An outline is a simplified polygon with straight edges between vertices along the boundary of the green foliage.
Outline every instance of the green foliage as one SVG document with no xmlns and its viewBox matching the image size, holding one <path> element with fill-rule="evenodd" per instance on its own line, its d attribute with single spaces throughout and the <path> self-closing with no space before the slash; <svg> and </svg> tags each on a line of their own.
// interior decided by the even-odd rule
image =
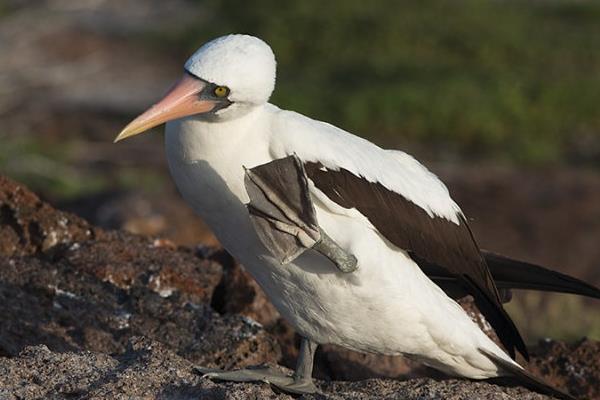
<svg viewBox="0 0 600 400">
<path fill-rule="evenodd" d="M 190 53 L 207 40 L 219 35 L 235 32 L 257 35 L 271 44 L 278 58 L 278 84 L 273 103 L 334 123 L 387 145 L 395 145 L 409 141 L 432 143 L 457 149 L 463 154 L 478 154 L 535 163 L 563 160 L 571 154 L 583 136 L 600 141 L 600 114 L 596 111 L 600 98 L 600 3 L 560 0 L 539 2 L 463 0 L 449 1 L 421 1 L 299 0 L 295 1 L 261 0 L 251 2 L 238 0 L 223 1 L 209 0 L 198 2 L 206 11 L 204 20 L 169 37 L 167 42 Z"/>
<path fill-rule="evenodd" d="M 597 312 L 597 304 L 595 299 L 587 299 L 582 297 L 566 294 L 549 294 L 532 291 L 522 291 L 514 290 L 512 301 L 505 306 L 507 310 L 524 336 L 526 342 L 533 343 L 540 338 L 550 337 L 569 341 L 579 339 L 584 331 L 586 337 L 596 340 L 600 340 L 600 316 Z"/>
<path fill-rule="evenodd" d="M 39 138 L 26 135 L 12 138 L 0 134 L 0 172 L 20 182 L 24 182 L 35 191 L 55 199 L 68 199 L 105 190 L 134 187 L 150 192 L 157 187 L 161 187 L 163 179 L 162 175 L 143 167 L 120 167 L 117 174 L 111 174 L 92 165 L 74 165 L 73 159 L 83 152 L 77 141 L 71 140 L 54 143 L 41 140 Z"/>
</svg>

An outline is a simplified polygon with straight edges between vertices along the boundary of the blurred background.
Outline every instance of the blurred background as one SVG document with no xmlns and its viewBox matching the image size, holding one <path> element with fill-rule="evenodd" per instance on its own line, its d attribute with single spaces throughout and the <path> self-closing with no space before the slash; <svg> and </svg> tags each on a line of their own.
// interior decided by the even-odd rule
<svg viewBox="0 0 600 400">
<path fill-rule="evenodd" d="M 272 103 L 333 123 L 386 147 L 402 149 L 416 156 L 443 179 L 469 218 L 483 248 L 552 267 L 600 286 L 600 13 L 600 2 L 556 0 L 361 1 L 357 0 L 299 1 L 123 0 L 0 0 L 0 173 L 25 183 L 55 206 L 72 211 L 101 226 L 166 237 L 182 245 L 217 244 L 211 234 L 182 201 L 169 179 L 162 148 L 162 129 L 113 146 L 112 140 L 128 121 L 158 99 L 181 73 L 184 61 L 199 45 L 219 35 L 236 32 L 257 35 L 271 44 L 278 59 L 278 82 Z M 508 309 L 529 342 L 548 336 L 567 340 L 585 336 L 600 339 L 600 304 L 572 296 L 517 292 Z"/>
</svg>

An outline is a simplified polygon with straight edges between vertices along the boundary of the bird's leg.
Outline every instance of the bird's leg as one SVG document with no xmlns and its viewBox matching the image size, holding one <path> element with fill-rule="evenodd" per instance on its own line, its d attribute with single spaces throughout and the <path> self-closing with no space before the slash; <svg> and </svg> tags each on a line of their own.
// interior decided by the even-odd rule
<svg viewBox="0 0 600 400">
<path fill-rule="evenodd" d="M 275 386 L 283 391 L 290 393 L 302 394 L 307 393 L 315 393 L 317 389 L 312 380 L 312 372 L 315 352 L 318 345 L 303 337 L 294 375 L 289 376 L 275 369 L 268 366 L 251 367 L 233 371 L 225 371 L 196 367 L 196 371 L 202 373 L 204 377 L 217 380 L 240 382 L 265 382 Z"/>
<path fill-rule="evenodd" d="M 313 393 L 317 391 L 317 389 L 313 382 L 312 376 L 314 361 L 314 357 L 318 344 L 302 337 L 302 340 L 300 350 L 296 365 L 295 371 L 293 375 L 294 384 L 292 386 L 300 393 Z"/>
</svg>

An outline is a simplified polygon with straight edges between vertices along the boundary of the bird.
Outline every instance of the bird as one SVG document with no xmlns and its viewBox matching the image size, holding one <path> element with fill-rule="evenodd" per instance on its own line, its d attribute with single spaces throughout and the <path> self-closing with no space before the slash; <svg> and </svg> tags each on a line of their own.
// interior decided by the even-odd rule
<svg viewBox="0 0 600 400">
<path fill-rule="evenodd" d="M 182 197 L 209 226 L 225 249 L 244 265 L 280 313 L 302 338 L 295 372 L 290 376 L 267 366 L 230 371 L 200 369 L 209 378 L 228 381 L 265 381 L 289 393 L 312 393 L 318 390 L 312 378 L 314 352 L 320 344 L 334 344 L 359 352 L 406 356 L 453 376 L 478 379 L 512 376 L 541 392 L 564 398 L 571 398 L 528 373 L 513 359 L 517 351 L 527 358 L 527 348 L 515 324 L 504 309 L 502 291 L 515 287 L 569 292 L 600 298 L 599 289 L 568 276 L 479 249 L 465 216 L 441 180 L 409 154 L 396 150 L 387 150 L 332 125 L 277 106 L 269 102 L 276 82 L 276 58 L 270 46 L 258 37 L 232 33 L 205 43 L 186 61 L 182 76 L 163 98 L 127 125 L 115 139 L 115 143 L 165 123 L 165 152 L 171 175 Z M 321 252 L 308 248 L 289 262 L 282 263 L 260 236 L 249 210 L 248 171 L 291 156 L 305 178 L 305 188 L 320 231 L 356 262 L 351 272 L 341 270 Z M 455 299 L 469 293 L 499 336 L 502 347 L 489 338 L 462 309 Z"/>
</svg>

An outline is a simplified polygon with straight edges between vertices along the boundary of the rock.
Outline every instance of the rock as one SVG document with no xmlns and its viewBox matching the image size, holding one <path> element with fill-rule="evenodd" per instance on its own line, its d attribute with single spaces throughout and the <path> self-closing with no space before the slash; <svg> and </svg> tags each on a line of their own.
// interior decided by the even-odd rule
<svg viewBox="0 0 600 400">
<path fill-rule="evenodd" d="M 136 192 L 124 190 L 118 191 L 108 191 L 80 197 L 59 203 L 61 208 L 83 217 L 95 225 L 107 229 L 118 229 L 142 235 L 167 237 L 177 244 L 191 246 L 201 243 L 206 246 L 217 246 L 218 242 L 212 233 L 204 223 L 183 201 L 172 185 L 168 185 L 170 189 L 152 193 Z"/>
<path fill-rule="evenodd" d="M 51 206 L 41 201 L 38 196 L 4 176 L 0 175 L 0 255 L 12 256 L 27 255 L 45 251 L 60 244 L 91 239 L 95 237 L 96 230 L 83 220 L 74 215 L 54 210 Z"/>
<path fill-rule="evenodd" d="M 550 384 L 568 389 L 570 393 L 579 398 L 600 399 L 600 342 L 587 339 L 582 339 L 572 344 L 548 339 L 540 342 L 533 351 L 533 356 L 528 368 L 536 374 L 543 377 Z"/>
<path fill-rule="evenodd" d="M 130 336 L 143 335 L 164 343 L 189 359 L 213 367 L 230 368 L 266 362 L 278 362 L 281 353 L 276 340 L 254 321 L 239 315 L 220 315 L 210 307 L 216 286 L 222 279 L 222 267 L 217 262 L 198 258 L 192 251 L 175 249 L 163 240 L 141 237 L 123 232 L 107 231 L 92 227 L 78 217 L 55 210 L 20 185 L 3 178 L 0 182 L 0 209 L 4 210 L 0 238 L 0 314 L 3 322 L 0 326 L 0 355 L 15 356 L 26 346 L 43 343 L 55 351 L 91 350 L 106 353 L 123 352 Z M 54 244 L 44 246 L 50 236 Z"/>
<path fill-rule="evenodd" d="M 434 377 L 442 377 L 443 374 L 412 361 L 402 357 L 385 356 L 373 354 L 365 354 L 345 349 L 339 346 L 331 345 L 325 345 L 318 349 L 316 360 L 316 376 L 335 380 L 350 381 L 355 381 L 374 378 L 383 378 L 406 379 L 413 377 L 421 377 L 425 376 Z"/>
<path fill-rule="evenodd" d="M 60 353 L 51 351 L 44 345 L 25 348 L 17 358 L 0 358 L 0 398 L 30 400 L 42 398 L 65 399 L 77 398 L 94 399 L 114 398 L 119 399 L 137 398 L 142 399 L 231 399 L 262 398 L 291 400 L 295 398 L 275 391 L 266 384 L 215 383 L 196 374 L 190 361 L 176 354 L 165 345 L 145 338 L 135 337 L 130 339 L 127 349 L 123 354 L 112 356 L 85 351 Z M 423 378 L 405 381 L 385 380 L 366 380 L 358 382 L 316 382 L 322 393 L 295 397 L 306 400 L 379 399 L 383 398 L 406 399 L 491 399 L 504 400 L 510 398 L 517 398 L 525 400 L 539 400 L 548 398 L 519 387 L 507 388 L 484 382 L 473 382 L 465 380 L 437 380 Z"/>
<path fill-rule="evenodd" d="M 28 257 L 0 259 L 0 311 L 4 321 L 0 328 L 0 354 L 15 355 L 26 345 L 43 343 L 58 351 L 85 349 L 109 353 L 123 351 L 129 336 L 142 334 L 170 345 L 188 358 L 211 366 L 232 367 L 278 360 L 281 355 L 277 343 L 260 325 L 247 318 L 237 315 L 222 316 L 210 308 L 212 292 L 220 278 L 220 267 L 214 263 L 197 260 L 190 254 L 155 248 L 148 241 L 116 234 L 114 238 L 108 235 L 105 241 L 87 242 L 77 246 L 72 246 L 58 259 L 52 262 Z M 178 275 L 172 271 L 175 266 L 182 272 Z M 109 253 L 108 246 L 116 251 Z"/>
<path fill-rule="evenodd" d="M 166 238 L 144 237 L 121 231 L 109 231 L 93 226 L 75 215 L 55 210 L 21 185 L 0 177 L 0 386 L 0 399 L 135 398 L 177 399 L 198 398 L 259 398 L 292 399 L 263 384 L 214 383 L 193 373 L 193 365 L 229 369 L 265 363 L 294 366 L 298 340 L 290 326 L 282 320 L 259 287 L 233 259 L 220 249 L 201 247 L 195 250 L 178 246 Z M 398 357 L 363 355 L 333 346 L 324 346 L 317 351 L 315 375 L 325 379 L 318 383 L 322 394 L 301 397 L 307 399 L 368 399 L 391 398 L 422 399 L 507 398 L 540 399 L 544 397 L 519 387 L 496 386 L 490 383 L 451 379 Z M 535 353 L 530 369 L 556 385 L 593 398 L 598 396 L 600 343 L 586 340 L 570 345 L 559 342 L 543 342 Z M 475 310 L 471 310 L 473 319 L 483 324 Z M 400 380 L 370 379 L 394 376 Z M 358 380 L 352 383 L 335 380 Z"/>
<path fill-rule="evenodd" d="M 238 398 L 291 398 L 287 396 L 274 396 L 268 385 L 218 385 L 194 373 L 192 363 L 171 351 L 168 347 L 158 342 L 135 336 L 129 342 L 127 349 L 123 354 L 112 356 L 85 351 L 76 353 L 71 352 L 61 353 L 53 352 L 43 345 L 25 348 L 17 359 L 0 358 L 0 398 L 8 400 L 30 400 L 43 398 L 62 399 L 80 398 L 85 399 L 204 399 L 223 398 L 225 394 Z"/>
<path fill-rule="evenodd" d="M 239 263 L 224 250 L 220 248 L 203 248 L 203 251 L 209 252 L 208 257 L 223 266 L 223 277 L 216 290 L 212 305 L 217 310 L 222 313 L 234 313 L 244 315 L 257 321 L 266 327 L 271 327 L 277 324 L 280 319 L 280 315 L 257 283 L 244 269 Z"/>
</svg>

